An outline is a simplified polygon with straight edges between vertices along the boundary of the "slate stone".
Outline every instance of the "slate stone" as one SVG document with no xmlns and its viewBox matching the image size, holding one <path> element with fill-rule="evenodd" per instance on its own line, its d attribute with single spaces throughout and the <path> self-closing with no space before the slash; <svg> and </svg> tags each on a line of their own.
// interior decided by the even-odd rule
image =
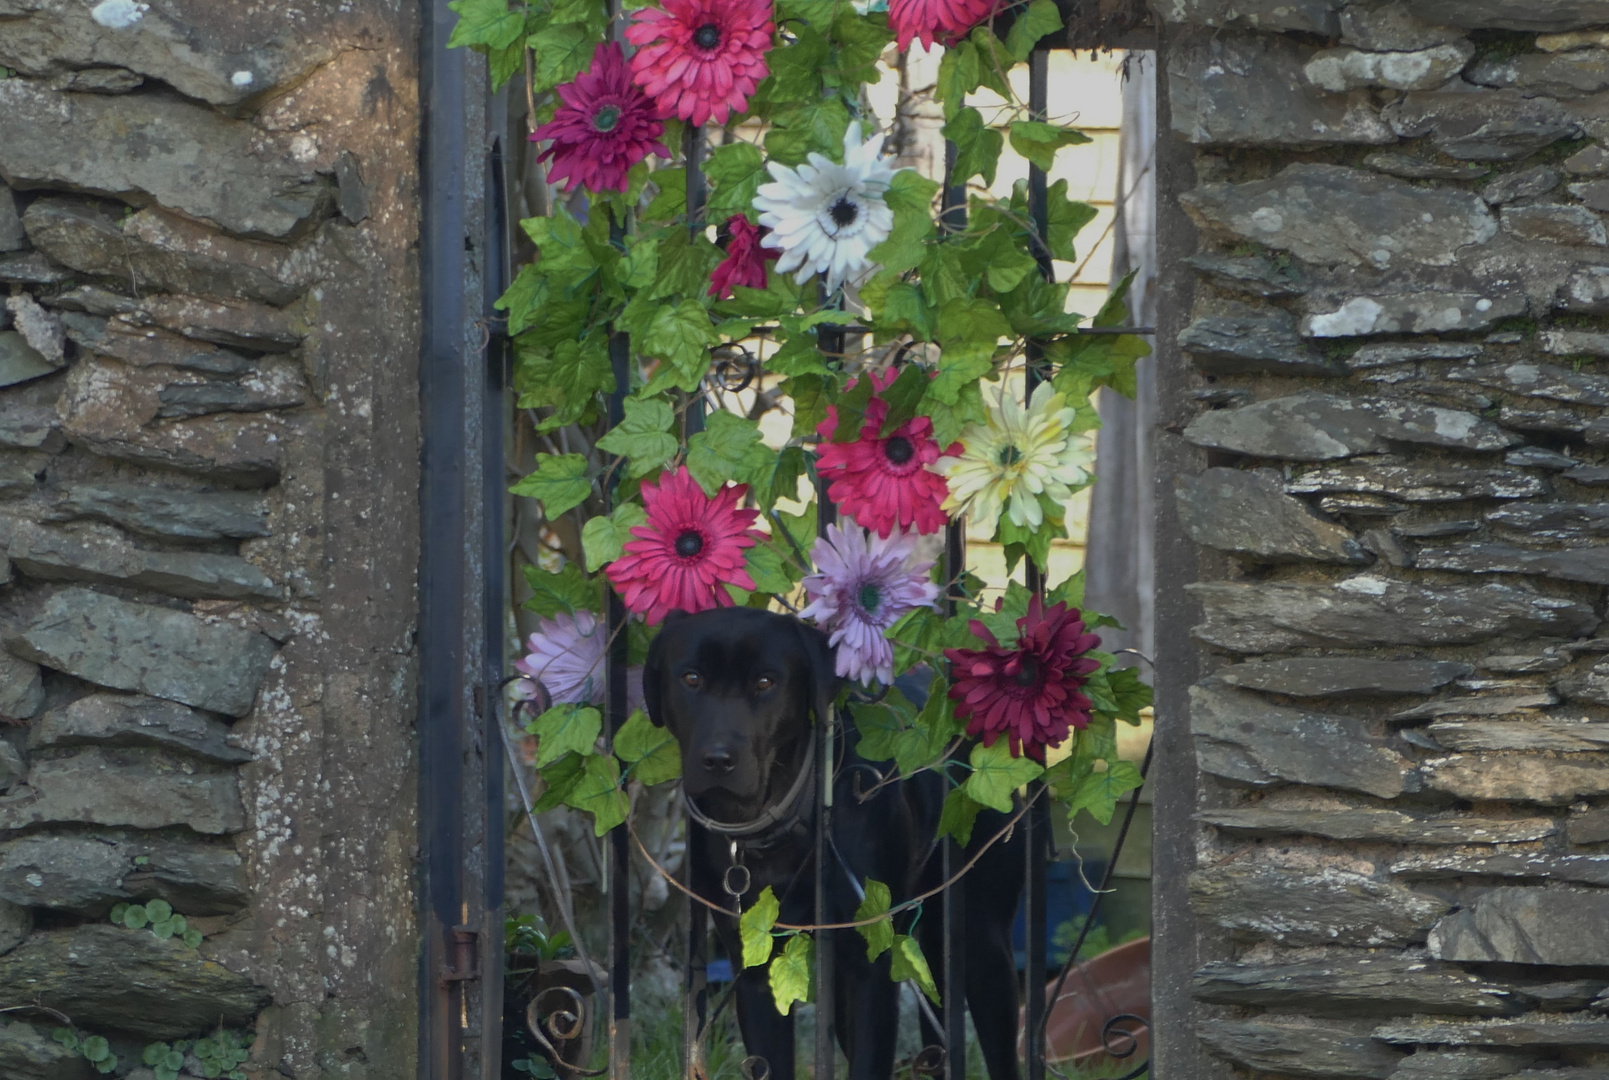
<svg viewBox="0 0 1609 1080">
<path fill-rule="evenodd" d="M 1609 50 L 1591 48 L 1549 54 L 1532 52 L 1500 57 L 1487 57 L 1470 66 L 1466 76 L 1469 81 L 1484 86 L 1519 89 L 1533 94 L 1561 98 L 1574 98 L 1609 89 Z"/>
<path fill-rule="evenodd" d="M 82 272 L 126 281 L 140 294 L 171 292 L 210 297 L 249 299 L 282 306 L 293 301 L 307 288 L 306 270 L 311 264 L 285 248 L 232 238 L 154 208 L 147 208 L 121 221 L 106 204 L 47 196 L 32 203 L 22 218 L 32 244 L 57 262 Z"/>
<path fill-rule="evenodd" d="M 1450 903 L 1351 871 L 1329 868 L 1310 871 L 1272 865 L 1265 861 L 1242 860 L 1194 872 L 1188 881 L 1192 907 L 1199 914 L 1241 938 L 1268 938 L 1287 946 L 1322 945 L 1401 946 L 1422 941 L 1436 919 L 1450 910 Z"/>
<path fill-rule="evenodd" d="M 1296 1021 L 1210 1019 L 1198 1023 L 1197 1036 L 1213 1052 L 1250 1069 L 1297 1077 L 1334 1078 L 1373 1078 L 1383 1080 L 1391 1075 L 1404 1055 L 1371 1039 L 1366 1029 L 1342 1030 Z"/>
<path fill-rule="evenodd" d="M 1601 752 L 1568 756 L 1546 756 L 1532 752 L 1501 753 L 1490 752 L 1454 756 L 1430 760 L 1422 764 L 1421 771 L 1427 788 L 1465 799 L 1522 802 L 1543 805 L 1564 805 L 1580 799 L 1609 794 L 1609 763 Z"/>
<path fill-rule="evenodd" d="M 1481 522 L 1465 519 L 1396 525 L 1392 528 L 1396 535 L 1409 538 L 1432 538 L 1465 534 L 1479 530 Z"/>
<path fill-rule="evenodd" d="M 1506 690 L 1487 689 L 1487 692 L 1433 701 L 1396 713 L 1390 718 L 1394 721 L 1399 722 L 1449 716 L 1501 716 L 1553 705 L 1558 702 L 1557 696 L 1546 687 L 1526 687 Z"/>
<path fill-rule="evenodd" d="M 1218 286 L 1255 296 L 1273 298 L 1300 295 L 1308 289 L 1306 275 L 1289 258 L 1277 259 L 1261 256 L 1234 256 L 1216 252 L 1200 252 L 1182 260 Z"/>
<path fill-rule="evenodd" d="M 1331 36 L 1339 31 L 1338 11 L 1342 6 L 1341 0 L 1164 0 L 1158 6 L 1159 13 L 1167 22 L 1271 31 L 1303 31 Z"/>
<path fill-rule="evenodd" d="M 1609 333 L 1586 331 L 1553 330 L 1540 332 L 1536 338 L 1545 352 L 1555 355 L 1576 356 L 1609 357 Z"/>
<path fill-rule="evenodd" d="M 59 453 L 68 446 L 60 422 L 53 408 L 4 401 L 0 403 L 0 448 L 36 450 L 51 454 Z"/>
<path fill-rule="evenodd" d="M 268 536 L 267 507 L 261 496 L 248 492 L 226 491 L 201 492 L 159 487 L 151 484 L 72 484 L 58 492 L 43 517 L 50 521 L 93 519 L 116 524 L 132 532 L 165 540 L 200 541 Z"/>
<path fill-rule="evenodd" d="M 1609 584 L 1609 547 L 1555 550 L 1527 548 L 1497 543 L 1467 543 L 1462 545 L 1442 548 L 1421 548 L 1415 555 L 1415 565 L 1422 569 L 1436 569 L 1475 573 L 1527 574 L 1562 581 L 1576 581 L 1594 584 Z"/>
<path fill-rule="evenodd" d="M 137 691 L 232 716 L 247 715 L 275 649 L 271 639 L 227 624 L 209 624 L 187 613 L 118 599 L 80 588 L 58 590 L 35 616 L 8 638 L 5 646 L 17 655 L 113 689 Z"/>
<path fill-rule="evenodd" d="M 1296 494 L 1351 492 L 1386 495 L 1406 502 L 1425 503 L 1455 502 L 1474 498 L 1517 499 L 1546 494 L 1548 488 L 1541 479 L 1515 468 L 1480 469 L 1399 461 L 1391 458 L 1379 458 L 1306 469 L 1286 481 L 1286 490 Z"/>
<path fill-rule="evenodd" d="M 1500 205 L 1522 199 L 1536 198 L 1554 189 L 1559 184 L 1561 177 L 1558 171 L 1543 164 L 1529 168 L 1500 175 L 1482 188 L 1481 197 L 1490 205 Z"/>
<path fill-rule="evenodd" d="M 43 704 L 44 698 L 40 670 L 36 664 L 0 649 L 0 718 L 13 721 L 29 719 L 38 713 Z"/>
<path fill-rule="evenodd" d="M 1494 1016 L 1516 1014 L 1525 1008 L 1507 986 L 1467 973 L 1453 965 L 1401 956 L 1364 954 L 1337 956 L 1291 963 L 1215 962 L 1198 969 L 1192 981 L 1192 997 L 1215 1004 L 1298 1010 L 1329 1016 L 1385 1015 L 1422 1012 L 1450 1015 Z"/>
<path fill-rule="evenodd" d="M 222 375 L 241 375 L 254 366 L 254 361 L 241 354 L 167 330 L 129 322 L 127 317 L 106 318 L 85 313 L 65 312 L 63 317 L 69 338 L 82 348 L 139 367 L 161 366 L 187 369 Z"/>
<path fill-rule="evenodd" d="M 1395 141 L 1391 131 L 1375 111 L 1367 90 L 1356 90 L 1343 95 L 1326 93 L 1310 84 L 1302 68 L 1315 51 L 1276 35 L 1221 34 L 1199 39 L 1187 39 L 1168 51 L 1167 68 L 1173 133 L 1192 144 L 1300 146 L 1333 143 L 1385 144 Z M 1279 110 L 1259 106 L 1268 100 L 1279 100 Z"/>
<path fill-rule="evenodd" d="M 1534 1061 L 1534 1055 L 1523 1053 L 1519 1054 L 1467 1049 L 1455 1050 L 1421 1049 L 1404 1060 L 1389 1080 L 1505 1080 Z"/>
<path fill-rule="evenodd" d="M 168 383 L 158 391 L 158 417 L 164 419 L 184 418 L 223 413 L 248 413 L 293 408 L 306 402 L 307 394 L 299 372 L 293 365 L 281 362 L 248 373 L 238 380 L 213 379 Z"/>
<path fill-rule="evenodd" d="M 1340 32 L 1343 41 L 1362 49 L 1384 52 L 1409 51 L 1424 49 L 1460 40 L 1464 37 L 1464 32 L 1456 28 L 1429 23 L 1414 16 L 1399 4 L 1372 7 L 1350 2 L 1342 11 L 1340 17 Z"/>
<path fill-rule="evenodd" d="M 28 908 L 0 900 L 0 957 L 12 950 L 25 939 L 32 930 L 33 920 Z"/>
<path fill-rule="evenodd" d="M 145 195 L 165 207 L 212 222 L 233 233 L 281 237 L 314 218 L 334 200 L 328 185 L 294 159 L 288 145 L 246 123 L 228 118 L 211 109 L 156 95 L 101 96 L 53 92 L 28 79 L 0 80 L 0 174 L 12 185 L 62 186 L 138 199 Z M 96 147 L 96 153 L 81 153 L 84 146 Z"/>
<path fill-rule="evenodd" d="M 1378 172 L 1406 179 L 1419 180 L 1475 180 L 1487 175 L 1491 170 L 1487 167 L 1472 163 L 1445 164 L 1398 151 L 1387 151 L 1372 152 L 1362 161 L 1365 166 Z"/>
<path fill-rule="evenodd" d="M 1452 265 L 1458 248 L 1486 243 L 1497 234 L 1497 222 L 1483 201 L 1471 192 L 1419 187 L 1406 182 L 1339 166 L 1295 163 L 1267 181 L 1204 184 L 1178 197 L 1189 214 L 1202 226 L 1245 240 L 1287 251 L 1306 262 L 1326 266 L 1369 266 L 1382 269 L 1403 265 Z"/>
<path fill-rule="evenodd" d="M 22 226 L 15 195 L 10 188 L 0 185 L 0 252 L 11 252 L 26 248 L 28 242 Z"/>
<path fill-rule="evenodd" d="M 1569 193 L 1581 201 L 1588 209 L 1596 211 L 1609 211 L 1609 181 L 1599 181 L 1575 183 L 1568 186 Z"/>
<path fill-rule="evenodd" d="M 1609 243 L 1609 234 L 1600 218 L 1587 207 L 1573 205 L 1529 204 L 1504 208 L 1501 217 L 1502 229 L 1519 239 L 1527 241 L 1545 241 L 1565 244 L 1603 246 Z"/>
<path fill-rule="evenodd" d="M 238 556 L 205 553 L 140 550 L 127 536 L 111 526 L 93 522 L 59 527 L 18 521 L 10 530 L 0 529 L 13 563 L 25 574 L 36 579 L 122 585 L 147 588 L 180 597 L 239 599 L 254 597 L 281 599 L 284 592 L 254 565 Z"/>
<path fill-rule="evenodd" d="M 127 746 L 150 746 L 187 753 L 195 757 L 224 764 L 239 764 L 253 759 L 251 753 L 228 743 L 229 726 L 177 703 L 143 696 L 97 693 L 47 711 L 29 728 L 29 747 L 36 750 L 91 744 Z"/>
<path fill-rule="evenodd" d="M 1542 447 L 1529 446 L 1516 449 L 1507 453 L 1504 459 L 1505 464 L 1523 467 L 1533 467 L 1554 470 L 1565 470 L 1573 468 L 1578 464 L 1576 460 L 1565 454 Z"/>
<path fill-rule="evenodd" d="M 1324 461 L 1381 451 L 1398 442 L 1486 451 L 1502 450 L 1523 440 L 1472 413 L 1392 399 L 1365 397 L 1351 398 L 1309 391 L 1240 408 L 1207 412 L 1189 423 L 1184 434 L 1189 442 L 1209 449 L 1298 461 Z"/>
<path fill-rule="evenodd" d="M 1304 73 L 1313 84 L 1331 93 L 1339 93 L 1361 88 L 1375 87 L 1399 90 L 1427 90 L 1439 87 L 1458 74 L 1475 51 L 1473 44 L 1462 40 L 1415 51 L 1397 52 L 1377 52 L 1346 48 L 1322 49 L 1304 66 Z"/>
<path fill-rule="evenodd" d="M 1197 762 L 1202 770 L 1232 781 L 1260 787 L 1285 782 L 1359 791 L 1386 799 L 1401 794 L 1412 764 L 1371 734 L 1366 724 L 1354 718 L 1277 706 L 1256 695 L 1209 684 L 1191 687 L 1191 729 L 1195 739 Z"/>
<path fill-rule="evenodd" d="M 1414 343 L 1383 343 L 1362 345 L 1345 360 L 1347 368 L 1354 371 L 1425 360 L 1458 360 L 1479 357 L 1485 349 L 1477 344 L 1459 342 L 1418 342 Z"/>
<path fill-rule="evenodd" d="M 1525 157 L 1561 139 L 1578 137 L 1581 129 L 1569 109 L 1552 99 L 1527 97 L 1519 90 L 1471 90 L 1456 83 L 1446 90 L 1412 91 L 1383 108 L 1381 115 L 1399 137 L 1414 139 L 1429 136 L 1433 147 L 1453 158 L 1476 161 L 1507 161 Z"/>
<path fill-rule="evenodd" d="M 1200 821 L 1228 831 L 1278 835 L 1312 835 L 1338 840 L 1430 845 L 1498 844 L 1531 842 L 1553 835 L 1559 830 L 1551 818 L 1494 819 L 1473 817 L 1461 814 L 1442 817 L 1425 817 L 1393 810 L 1359 807 L 1328 809 L 1286 809 L 1259 807 L 1205 811 L 1196 816 Z"/>
<path fill-rule="evenodd" d="M 1588 636 L 1601 619 L 1587 603 L 1544 595 L 1514 584 L 1463 586 L 1409 584 L 1365 575 L 1330 585 L 1224 582 L 1190 584 L 1186 589 L 1203 605 L 1205 620 L 1193 632 L 1200 641 L 1237 653 L 1269 653 L 1303 647 L 1370 648 L 1392 645 L 1470 644 L 1507 634 L 1558 637 Z"/>
<path fill-rule="evenodd" d="M 1279 474 L 1273 470 L 1243 470 L 1213 467 L 1198 475 L 1179 478 L 1175 487 L 1181 526 L 1195 543 L 1269 562 L 1316 562 L 1358 565 L 1369 560 L 1348 530 L 1316 516 L 1304 503 L 1286 494 Z"/>
<path fill-rule="evenodd" d="M 1178 336 L 1178 345 L 1192 356 L 1193 365 L 1200 370 L 1220 374 L 1238 374 L 1264 372 L 1297 375 L 1338 375 L 1342 369 L 1316 352 L 1312 345 L 1299 336 L 1294 316 L 1282 309 L 1238 304 L 1224 304 L 1191 322 Z"/>
<path fill-rule="evenodd" d="M 1609 705 L 1609 661 L 1601 661 L 1588 670 L 1571 675 L 1559 681 L 1558 686 L 1561 693 L 1570 700 L 1587 702 L 1592 704 Z"/>
<path fill-rule="evenodd" d="M 28 285 L 56 285 L 68 280 L 72 275 L 71 271 L 53 262 L 40 252 L 29 251 L 0 254 L 0 282 Z"/>
<path fill-rule="evenodd" d="M 12 330 L 0 331 L 0 387 L 14 385 L 52 374 L 59 369 L 59 365 L 51 363 L 27 342 L 19 332 Z"/>
<path fill-rule="evenodd" d="M 25 780 L 27 772 L 27 764 L 17 747 L 11 741 L 0 737 L 0 794 L 4 794 L 20 784 Z"/>
<path fill-rule="evenodd" d="M 233 348 L 272 353 L 287 352 L 300 346 L 305 335 L 305 326 L 296 308 L 279 309 L 243 300 L 217 300 L 178 295 L 146 297 L 129 317 L 148 321 L 191 338 Z"/>
<path fill-rule="evenodd" d="M 50 1036 L 51 1026 L 37 1027 L 24 1021 L 0 1015 L 0 1075 L 12 1080 L 94 1080 L 97 1074 L 89 1061 L 78 1050 L 69 1050 Z"/>
<path fill-rule="evenodd" d="M 1596 144 L 1590 144 L 1565 160 L 1563 165 L 1567 173 L 1576 176 L 1609 176 L 1609 151 Z"/>
<path fill-rule="evenodd" d="M 1609 467 L 1594 465 L 1580 465 L 1564 474 L 1565 478 L 1585 486 L 1609 486 Z"/>
<path fill-rule="evenodd" d="M 1606 17 L 1600 0 L 1548 0 L 1544 5 L 1528 0 L 1405 0 L 1408 11 L 1425 21 L 1471 29 L 1499 29 L 1555 33 L 1601 25 Z"/>
<path fill-rule="evenodd" d="M 0 965 L 0 998 L 31 1001 L 74 1016 L 94 1017 L 98 1026 L 149 1040 L 168 1040 L 222 1027 L 233 1028 L 248 1024 L 271 1000 L 269 993 L 244 976 L 232 972 L 174 938 L 162 940 L 150 932 L 96 923 L 36 933 Z"/>
<path fill-rule="evenodd" d="M 1300 330 L 1303 336 L 1321 338 L 1351 337 L 1391 333 L 1424 333 L 1471 332 L 1486 329 L 1499 321 L 1525 314 L 1529 307 L 1525 296 L 1514 288 L 1506 287 L 1480 292 L 1464 292 L 1441 289 L 1415 292 L 1393 292 L 1370 295 L 1314 295 L 1309 297 L 1309 312 L 1301 319 Z"/>
<path fill-rule="evenodd" d="M 1473 672 L 1473 666 L 1462 662 L 1341 657 L 1302 657 L 1244 662 L 1214 672 L 1214 678 L 1231 686 L 1299 697 L 1316 697 L 1366 695 L 1429 694 L 1439 687 Z"/>
<path fill-rule="evenodd" d="M 230 847 L 177 838 L 163 834 L 74 830 L 66 833 L 31 833 L 0 843 L 0 900 L 100 919 L 118 902 L 163 898 L 178 911 L 191 917 L 230 914 L 246 906 L 249 896 L 242 858 Z"/>
<path fill-rule="evenodd" d="M 1609 842 L 1609 808 L 1599 808 L 1571 815 L 1566 824 L 1566 836 L 1570 844 L 1579 846 Z"/>
<path fill-rule="evenodd" d="M 1474 383 L 1504 390 L 1509 393 L 1577 404 L 1609 407 L 1609 377 L 1589 371 L 1577 371 L 1562 365 L 1539 363 L 1532 361 L 1451 367 L 1444 375 L 1449 381 Z"/>
<path fill-rule="evenodd" d="M 1478 663 L 1482 670 L 1501 673 L 1522 674 L 1549 672 L 1564 667 L 1571 659 L 1570 655 L 1551 646 L 1544 646 L 1540 652 L 1503 654 L 1497 654 L 1485 657 Z"/>
<path fill-rule="evenodd" d="M 146 829 L 186 826 L 201 834 L 238 833 L 244 826 L 244 814 L 235 770 L 222 769 L 163 751 L 113 747 L 88 747 L 64 757 L 36 758 L 31 764 L 27 784 L 0 798 L 0 830 L 73 823 Z"/>
<path fill-rule="evenodd" d="M 1521 852 L 1489 855 L 1442 854 L 1412 857 L 1394 862 L 1390 868 L 1393 875 L 1405 879 L 1432 880 L 1474 876 L 1541 879 L 1597 886 L 1609 885 L 1609 855 L 1557 855 L 1539 852 Z M 1588 997 L 1596 995 L 1596 989 Z"/>
</svg>

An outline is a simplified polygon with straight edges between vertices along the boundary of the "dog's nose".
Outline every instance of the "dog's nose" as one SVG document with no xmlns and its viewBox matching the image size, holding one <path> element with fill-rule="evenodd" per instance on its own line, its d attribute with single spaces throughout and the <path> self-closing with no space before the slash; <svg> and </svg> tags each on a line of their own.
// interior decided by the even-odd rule
<svg viewBox="0 0 1609 1080">
<path fill-rule="evenodd" d="M 702 761 L 704 768 L 711 773 L 728 774 L 732 772 L 735 767 L 734 757 L 730 749 L 723 746 L 714 746 L 706 749 L 703 754 Z"/>
</svg>

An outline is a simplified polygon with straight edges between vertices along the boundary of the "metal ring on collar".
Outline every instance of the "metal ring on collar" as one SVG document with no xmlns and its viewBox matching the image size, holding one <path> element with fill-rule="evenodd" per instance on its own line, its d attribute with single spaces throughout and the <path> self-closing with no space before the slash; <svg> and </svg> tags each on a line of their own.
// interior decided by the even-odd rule
<svg viewBox="0 0 1609 1080">
<path fill-rule="evenodd" d="M 734 865 L 727 868 L 723 877 L 723 888 L 728 895 L 740 899 L 749 891 L 752 881 L 751 874 L 747 867 L 740 865 Z M 741 885 L 734 884 L 734 874 L 740 874 Z"/>
</svg>

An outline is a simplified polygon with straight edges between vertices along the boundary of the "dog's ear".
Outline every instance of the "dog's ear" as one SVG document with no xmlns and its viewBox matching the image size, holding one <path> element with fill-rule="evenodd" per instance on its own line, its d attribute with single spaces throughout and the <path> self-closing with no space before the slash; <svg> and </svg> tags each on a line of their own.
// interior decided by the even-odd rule
<svg viewBox="0 0 1609 1080">
<path fill-rule="evenodd" d="M 661 712 L 662 700 L 662 677 L 664 652 L 670 628 L 686 616 L 685 612 L 673 611 L 667 615 L 664 623 L 650 644 L 642 675 L 645 707 L 651 722 L 658 726 L 664 727 L 664 719 Z"/>
<path fill-rule="evenodd" d="M 826 634 L 820 630 L 797 621 L 795 625 L 800 638 L 807 664 L 811 694 L 811 704 L 818 724 L 825 726 L 831 722 L 833 703 L 838 693 L 839 679 L 835 671 L 834 655 Z"/>
</svg>

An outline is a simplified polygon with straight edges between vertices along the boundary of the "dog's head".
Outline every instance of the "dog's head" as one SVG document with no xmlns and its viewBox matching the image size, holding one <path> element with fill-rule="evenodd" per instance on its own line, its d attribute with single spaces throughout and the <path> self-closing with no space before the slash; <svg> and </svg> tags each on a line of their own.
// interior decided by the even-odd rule
<svg viewBox="0 0 1609 1080">
<path fill-rule="evenodd" d="M 725 608 L 690 615 L 672 614 L 652 643 L 644 671 L 644 691 L 649 717 L 675 734 L 681 747 L 684 789 L 714 815 L 727 819 L 760 808 L 778 779 L 784 789 L 808 750 L 813 714 L 818 720 L 828 718 L 838 685 L 826 635 L 787 616 L 751 608 Z"/>
</svg>

